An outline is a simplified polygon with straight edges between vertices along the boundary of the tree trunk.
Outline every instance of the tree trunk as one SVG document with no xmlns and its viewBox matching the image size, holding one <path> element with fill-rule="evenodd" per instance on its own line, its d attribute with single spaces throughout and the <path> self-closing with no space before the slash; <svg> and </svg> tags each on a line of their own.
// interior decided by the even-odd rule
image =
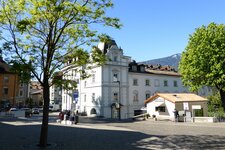
<svg viewBox="0 0 225 150">
<path fill-rule="evenodd" d="M 221 99 L 223 109 L 225 110 L 225 91 L 221 89 L 219 91 Z"/>
<path fill-rule="evenodd" d="M 42 122 L 41 131 L 39 145 L 41 147 L 45 147 L 47 146 L 48 132 L 48 128 L 49 112 L 49 101 L 50 103 L 49 94 L 49 86 L 48 79 L 46 78 L 44 78 L 43 93 L 44 100 L 43 115 Z"/>
</svg>

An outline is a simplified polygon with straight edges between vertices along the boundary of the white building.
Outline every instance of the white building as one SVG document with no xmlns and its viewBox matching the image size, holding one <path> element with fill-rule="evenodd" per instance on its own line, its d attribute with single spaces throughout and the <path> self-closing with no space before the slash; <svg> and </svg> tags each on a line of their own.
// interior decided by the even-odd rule
<svg viewBox="0 0 225 150">
<path fill-rule="evenodd" d="M 61 105 L 62 101 L 62 88 L 60 87 L 55 86 L 57 85 L 52 85 L 50 88 L 50 104 L 57 104 Z"/>
<path fill-rule="evenodd" d="M 198 115 L 197 112 L 201 111 L 201 116 L 207 117 L 208 110 L 207 108 L 207 104 L 208 100 L 207 99 L 192 93 L 158 93 L 153 96 L 147 99 L 145 102 L 147 106 L 147 112 L 150 116 L 154 116 L 157 118 L 162 118 L 167 119 L 174 120 L 174 110 L 176 110 L 181 113 L 185 113 L 185 116 L 193 117 Z M 180 115 L 181 118 L 184 115 Z"/>
<path fill-rule="evenodd" d="M 117 46 L 116 42 L 113 40 L 109 43 L 101 43 L 97 46 L 111 59 L 105 65 L 95 68 L 90 71 L 91 77 L 84 80 L 80 80 L 79 73 L 75 72 L 73 68 L 68 69 L 69 65 L 65 66 L 65 67 L 62 71 L 68 70 L 64 78 L 71 78 L 78 81 L 78 85 L 77 89 L 73 91 L 69 91 L 63 90 L 62 95 L 62 109 L 69 110 L 75 107 L 80 113 L 84 112 L 88 115 L 92 115 L 103 116 L 107 118 L 128 118 L 134 116 L 134 110 L 138 110 L 144 107 L 144 101 L 153 94 L 157 92 L 174 92 L 172 93 L 188 92 L 188 89 L 182 85 L 181 79 L 181 75 L 172 68 L 168 66 L 149 66 L 137 63 L 131 60 L 131 57 L 123 55 L 123 50 Z M 73 95 L 77 91 L 79 94 L 78 101 L 75 106 Z"/>
</svg>

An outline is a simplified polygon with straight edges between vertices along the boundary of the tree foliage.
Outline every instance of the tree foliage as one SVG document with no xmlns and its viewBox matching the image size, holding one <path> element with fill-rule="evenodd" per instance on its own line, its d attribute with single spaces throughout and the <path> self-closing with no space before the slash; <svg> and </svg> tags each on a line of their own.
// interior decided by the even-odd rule
<svg viewBox="0 0 225 150">
<path fill-rule="evenodd" d="M 222 104 L 219 93 L 218 92 L 214 92 L 216 93 L 213 93 L 213 95 L 206 97 L 209 99 L 208 106 L 208 112 L 209 116 L 214 117 L 220 118 L 224 118 L 225 116 L 224 110 L 222 106 Z"/>
<path fill-rule="evenodd" d="M 12 64 L 10 70 L 10 71 L 15 73 L 18 74 L 19 77 L 21 81 L 23 81 L 25 83 L 29 83 L 31 78 L 31 74 L 30 70 L 32 70 L 32 65 L 31 63 L 25 64 L 22 63 L 16 60 L 12 60 L 11 62 L 10 60 L 10 64 Z"/>
<path fill-rule="evenodd" d="M 38 80 L 43 87 L 44 93 L 44 107 L 40 142 L 40 146 L 47 146 L 47 135 L 49 96 L 49 88 L 51 85 L 49 81 L 52 79 L 59 79 L 53 81 L 52 84 L 57 83 L 69 88 L 68 84 L 76 85 L 74 81 L 69 82 L 68 80 L 57 81 L 61 78 L 54 77 L 55 73 L 62 68 L 65 62 L 73 60 L 73 66 L 77 67 L 89 64 L 100 64 L 104 63 L 105 59 L 104 55 L 95 46 L 92 50 L 90 55 L 86 48 L 91 46 L 100 39 L 106 39 L 108 36 L 98 33 L 94 28 L 94 24 L 106 26 L 110 26 L 114 28 L 120 28 L 121 26 L 118 18 L 107 17 L 106 12 L 107 9 L 113 7 L 113 4 L 111 0 L 1 0 L 0 15 L 0 26 L 2 30 L 1 35 L 1 41 L 4 41 L 3 48 L 3 52 L 17 63 L 16 65 L 20 64 L 27 67 L 26 71 L 30 71 L 34 77 Z M 85 70 L 80 70 L 83 72 L 85 78 Z M 20 72 L 23 67 L 18 67 Z"/>
<path fill-rule="evenodd" d="M 182 54 L 181 60 L 179 65 L 179 69 L 182 75 L 182 80 L 185 85 L 190 87 L 193 91 L 198 89 L 203 86 L 211 86 L 216 87 L 219 91 L 224 109 L 225 107 L 225 51 L 225 25 L 221 24 L 210 23 L 208 26 L 204 26 L 197 28 L 195 32 L 190 36 L 188 44 L 185 50 Z"/>
</svg>

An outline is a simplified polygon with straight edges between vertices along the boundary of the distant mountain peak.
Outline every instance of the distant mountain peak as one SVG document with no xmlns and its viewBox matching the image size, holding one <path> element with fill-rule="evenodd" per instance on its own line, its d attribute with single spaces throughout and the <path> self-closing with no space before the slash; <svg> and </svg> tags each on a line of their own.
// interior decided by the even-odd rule
<svg viewBox="0 0 225 150">
<path fill-rule="evenodd" d="M 176 54 L 175 54 L 171 56 L 170 57 L 178 59 L 180 59 L 181 55 L 180 53 Z"/>
<path fill-rule="evenodd" d="M 178 67 L 178 66 L 181 56 L 181 55 L 181 54 L 179 53 L 166 57 L 155 59 L 144 61 L 139 63 L 148 64 L 155 65 L 159 64 L 165 66 L 167 65 L 170 66 L 174 67 L 177 71 Z"/>
</svg>

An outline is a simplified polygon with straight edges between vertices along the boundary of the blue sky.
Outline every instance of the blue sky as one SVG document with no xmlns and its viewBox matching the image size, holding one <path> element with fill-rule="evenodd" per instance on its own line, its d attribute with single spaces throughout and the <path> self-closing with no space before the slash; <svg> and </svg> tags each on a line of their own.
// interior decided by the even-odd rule
<svg viewBox="0 0 225 150">
<path fill-rule="evenodd" d="M 120 46 L 124 50 L 124 54 L 130 56 L 137 61 L 141 61 L 158 58 L 169 56 L 177 53 L 181 53 L 185 48 L 188 42 L 189 35 L 193 33 L 195 29 L 203 25 L 207 25 L 211 22 L 219 23 L 225 23 L 225 0 L 113 0 L 114 4 L 114 8 L 107 11 L 109 15 L 120 18 L 124 26 L 121 30 L 118 30 L 110 28 L 103 29 L 100 31 L 108 34 L 116 40 L 118 46 Z"/>
</svg>

